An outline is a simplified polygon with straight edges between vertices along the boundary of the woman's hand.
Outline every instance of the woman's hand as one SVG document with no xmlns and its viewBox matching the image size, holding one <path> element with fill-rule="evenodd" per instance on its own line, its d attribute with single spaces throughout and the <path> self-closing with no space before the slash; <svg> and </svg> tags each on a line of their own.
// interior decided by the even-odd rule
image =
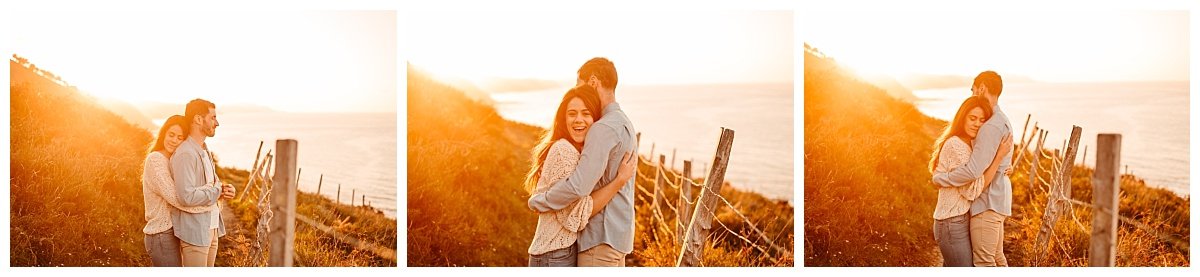
<svg viewBox="0 0 1200 277">
<path fill-rule="evenodd" d="M 999 160 L 1010 153 L 1011 153 L 1013 147 L 1013 143 L 1011 135 L 1007 136 L 1004 136 L 1001 141 L 998 149 L 997 150 L 995 159 Z"/>
<path fill-rule="evenodd" d="M 625 184 L 632 178 L 637 166 L 637 157 L 632 155 L 630 153 L 626 153 L 623 157 L 622 161 L 618 170 L 618 174 L 614 180 L 614 184 Z"/>
</svg>

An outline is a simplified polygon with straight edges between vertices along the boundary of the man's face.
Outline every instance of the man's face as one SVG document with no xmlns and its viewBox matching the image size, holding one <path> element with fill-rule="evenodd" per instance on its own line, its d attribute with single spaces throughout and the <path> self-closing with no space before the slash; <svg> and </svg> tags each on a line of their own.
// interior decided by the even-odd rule
<svg viewBox="0 0 1200 277">
<path fill-rule="evenodd" d="M 219 123 L 217 119 L 217 114 L 215 108 L 210 108 L 208 113 L 203 117 L 201 129 L 207 137 L 211 137 L 215 136 L 215 130 Z"/>
</svg>

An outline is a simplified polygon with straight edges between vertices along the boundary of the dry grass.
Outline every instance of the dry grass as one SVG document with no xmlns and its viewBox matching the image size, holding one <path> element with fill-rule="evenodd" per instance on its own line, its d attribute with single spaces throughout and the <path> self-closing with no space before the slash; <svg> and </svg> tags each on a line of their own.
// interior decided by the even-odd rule
<svg viewBox="0 0 1200 277">
<path fill-rule="evenodd" d="M 527 194 L 520 186 L 529 165 L 529 153 L 542 129 L 505 120 L 491 106 L 471 100 L 455 89 L 441 84 L 409 66 L 408 85 L 408 266 L 523 266 L 527 264 L 527 251 L 536 223 L 536 215 L 526 207 Z M 792 207 L 786 203 L 771 201 L 757 195 L 726 189 L 722 193 L 781 246 L 793 252 Z M 713 238 L 705 252 L 704 264 L 715 266 L 794 266 L 793 257 L 770 258 L 750 248 L 747 244 L 723 231 L 713 231 Z M 636 200 L 637 217 L 634 253 L 629 256 L 629 266 L 651 266 L 674 265 L 680 247 L 669 238 L 652 236 L 649 230 L 649 202 Z M 725 208 L 717 211 L 717 217 L 736 232 L 749 233 L 741 219 Z M 637 186 L 648 187 L 649 183 L 639 181 Z M 667 222 L 674 222 L 674 215 L 668 215 Z M 668 191 L 669 199 L 678 193 Z M 643 165 L 642 172 L 652 172 Z"/>
<path fill-rule="evenodd" d="M 912 104 L 893 99 L 878 88 L 859 80 L 851 73 L 841 68 L 831 59 L 808 49 L 806 44 L 805 59 L 805 261 L 805 266 L 940 266 L 940 257 L 932 233 L 932 210 L 936 201 L 936 192 L 926 168 L 934 138 L 946 122 L 930 118 L 919 113 Z M 1039 264 L 1034 261 L 1037 252 L 1034 244 L 1047 200 L 1045 190 L 1029 186 L 1027 163 L 1018 165 L 1013 177 L 1014 210 L 1005 227 L 1005 253 L 1011 266 L 1086 266 L 1090 230 L 1091 210 L 1076 206 L 1073 214 L 1064 215 L 1055 227 L 1047 256 Z M 1189 198 L 1182 198 L 1166 190 L 1151 188 L 1130 176 L 1122 186 L 1120 213 L 1152 226 L 1158 231 L 1176 236 L 1186 242 L 1189 238 Z M 1188 253 L 1175 248 L 1150 234 L 1123 223 L 1119 231 L 1117 266 L 1189 266 Z M 1091 168 L 1078 168 L 1073 171 L 1072 185 L 1075 199 L 1090 203 Z M 1044 159 L 1040 168 L 1049 168 L 1048 160 Z"/>
<path fill-rule="evenodd" d="M 299 192 L 297 196 L 297 213 L 308 217 L 341 233 L 362 241 L 388 248 L 395 252 L 397 239 L 397 225 L 395 220 L 388 218 L 380 211 L 367 207 L 352 207 L 348 205 L 335 203 L 329 199 L 305 192 Z M 317 229 L 297 221 L 295 241 L 295 260 L 297 266 L 358 266 L 391 267 L 398 266 L 396 261 L 379 257 L 368 251 L 360 250 Z M 225 240 L 235 242 L 229 247 L 222 247 L 222 252 L 218 255 L 219 267 L 223 261 L 225 266 L 255 266 L 256 262 L 252 256 L 252 245 L 257 238 L 255 228 L 258 217 L 258 211 L 254 204 L 258 196 L 254 193 L 249 193 L 243 200 L 230 202 L 229 206 L 237 220 L 231 226 Z M 222 168 L 219 173 L 223 179 L 240 185 L 245 184 L 245 180 L 249 173 L 243 170 Z M 258 261 L 265 261 L 265 254 Z"/>
<path fill-rule="evenodd" d="M 10 261 L 13 266 L 151 266 L 143 244 L 144 211 L 141 187 L 142 162 L 153 135 L 97 105 L 74 89 L 52 81 L 19 64 L 10 61 L 10 87 L 12 103 L 11 228 Z M 298 198 L 299 212 L 358 238 L 395 248 L 397 229 L 395 220 L 387 218 L 377 211 L 336 205 L 313 195 L 302 193 Z M 347 247 L 305 227 L 299 227 L 297 234 L 297 252 L 304 266 L 396 266 L 396 261 L 385 261 Z M 253 236 L 253 215 L 244 203 L 221 203 L 234 208 L 235 219 L 226 221 L 233 232 L 221 238 L 217 266 L 250 266 L 249 243 Z M 218 168 L 223 180 L 244 185 L 246 171 Z"/>
<path fill-rule="evenodd" d="M 151 264 L 144 250 L 142 228 L 144 224 L 140 176 L 146 148 L 151 140 L 149 133 L 104 110 L 75 91 L 36 74 L 24 66 L 10 61 L 11 129 L 11 228 L 10 261 L 13 266 L 141 266 Z"/>
</svg>

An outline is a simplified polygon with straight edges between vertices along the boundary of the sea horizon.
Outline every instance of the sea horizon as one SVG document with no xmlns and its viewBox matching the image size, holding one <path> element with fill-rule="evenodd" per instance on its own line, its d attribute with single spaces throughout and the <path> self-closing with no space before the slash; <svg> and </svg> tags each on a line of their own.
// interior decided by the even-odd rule
<svg viewBox="0 0 1200 277">
<path fill-rule="evenodd" d="M 703 170 L 710 168 L 722 126 L 736 131 L 725 180 L 740 190 L 755 192 L 771 199 L 794 202 L 793 158 L 794 140 L 793 126 L 794 112 L 792 83 L 767 83 L 762 84 L 690 84 L 618 85 L 617 102 L 633 123 L 636 130 L 643 134 L 639 154 L 666 155 L 667 163 L 672 163 L 672 150 L 675 157 L 673 169 L 682 170 L 683 160 L 693 159 L 693 176 L 704 176 Z M 499 92 L 490 94 L 499 113 L 506 119 L 545 128 L 549 126 L 561 97 L 571 86 L 564 86 L 555 88 L 517 92 Z"/>
<path fill-rule="evenodd" d="M 297 166 L 301 171 L 298 182 L 298 190 L 316 194 L 323 173 L 320 195 L 327 198 L 337 200 L 337 188 L 341 185 L 340 202 L 360 204 L 364 194 L 371 206 L 380 210 L 389 218 L 396 219 L 397 201 L 396 113 L 378 112 L 301 112 L 255 111 L 249 112 L 221 113 L 217 116 L 220 124 L 214 137 L 208 138 L 208 143 L 221 166 L 249 170 L 253 165 L 260 140 L 262 144 L 262 157 L 273 147 L 276 139 L 296 139 L 299 143 Z M 160 126 L 165 119 L 152 119 L 154 124 Z M 240 190 L 244 184 L 233 184 Z"/>
<path fill-rule="evenodd" d="M 1031 114 L 1028 130 L 1037 122 L 1039 128 L 1048 130 L 1045 148 L 1060 149 L 1074 125 L 1080 126 L 1082 130 L 1076 163 L 1094 167 L 1096 135 L 1100 133 L 1122 133 L 1122 173 L 1125 165 L 1135 175 L 1146 180 L 1149 186 L 1167 189 L 1181 196 L 1190 196 L 1189 137 L 1189 81 L 1148 81 L 1144 82 L 1127 82 L 1017 83 L 1005 85 L 999 105 L 1008 117 L 1016 139 L 1020 138 L 1026 116 Z M 970 95 L 968 86 L 950 88 L 919 90 L 912 91 L 919 99 L 913 103 L 923 114 L 948 121 L 963 100 Z M 1083 160 L 1085 146 L 1087 150 L 1087 160 Z"/>
</svg>

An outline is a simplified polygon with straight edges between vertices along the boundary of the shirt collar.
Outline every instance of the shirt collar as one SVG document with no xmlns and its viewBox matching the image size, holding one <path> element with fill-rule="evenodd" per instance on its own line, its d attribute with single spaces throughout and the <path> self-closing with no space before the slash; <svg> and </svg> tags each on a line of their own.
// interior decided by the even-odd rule
<svg viewBox="0 0 1200 277">
<path fill-rule="evenodd" d="M 609 104 L 603 109 L 603 113 L 606 114 L 617 111 L 622 110 L 617 102 L 614 102 Z"/>
</svg>

